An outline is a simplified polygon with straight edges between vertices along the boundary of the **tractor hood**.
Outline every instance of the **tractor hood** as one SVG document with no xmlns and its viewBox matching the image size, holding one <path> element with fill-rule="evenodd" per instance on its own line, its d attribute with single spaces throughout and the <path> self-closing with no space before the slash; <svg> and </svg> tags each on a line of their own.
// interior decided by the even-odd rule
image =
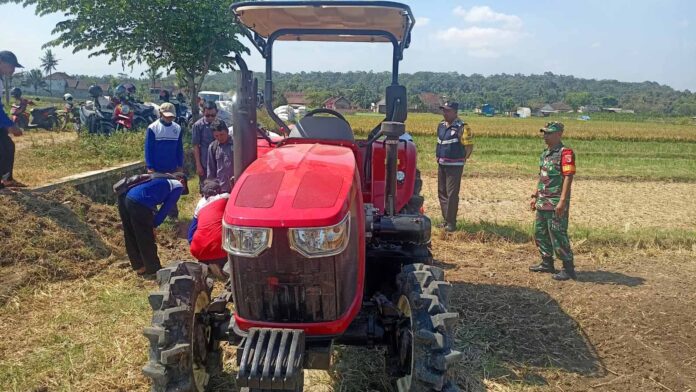
<svg viewBox="0 0 696 392">
<path fill-rule="evenodd" d="M 329 226 L 339 223 L 348 212 L 351 189 L 356 171 L 355 156 L 350 148 L 332 145 L 312 144 L 292 144 L 273 149 L 253 162 L 245 171 L 234 186 L 224 216 L 224 222 L 231 225 L 254 227 L 316 227 Z"/>
</svg>

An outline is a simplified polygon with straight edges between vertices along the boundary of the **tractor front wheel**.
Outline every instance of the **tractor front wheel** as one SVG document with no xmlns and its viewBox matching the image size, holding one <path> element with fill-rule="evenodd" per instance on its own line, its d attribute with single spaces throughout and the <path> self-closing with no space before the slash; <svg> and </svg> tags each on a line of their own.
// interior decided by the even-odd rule
<svg viewBox="0 0 696 392">
<path fill-rule="evenodd" d="M 444 271 L 437 267 L 418 263 L 404 266 L 401 273 L 397 276 L 398 296 L 397 306 L 403 316 L 395 336 L 396 353 L 398 353 L 399 375 L 397 386 L 399 392 L 422 392 L 441 391 L 454 392 L 459 390 L 456 384 L 450 380 L 449 369 L 461 358 L 461 353 L 453 349 L 453 330 L 456 326 L 458 315 L 447 311 L 448 301 L 452 285 L 444 280 Z"/>
<path fill-rule="evenodd" d="M 206 322 L 206 309 L 209 305 L 212 283 L 207 276 L 207 267 L 197 262 L 180 262 L 172 266 L 158 271 L 157 276 L 160 288 L 149 295 L 149 302 L 153 310 L 152 326 L 144 329 L 144 334 L 150 342 L 149 361 L 143 368 L 144 374 L 152 379 L 152 391 L 157 392 L 175 391 L 190 392 L 204 392 L 212 372 L 221 368 L 222 356 L 217 354 L 219 350 L 219 342 L 212 340 L 210 324 Z"/>
</svg>

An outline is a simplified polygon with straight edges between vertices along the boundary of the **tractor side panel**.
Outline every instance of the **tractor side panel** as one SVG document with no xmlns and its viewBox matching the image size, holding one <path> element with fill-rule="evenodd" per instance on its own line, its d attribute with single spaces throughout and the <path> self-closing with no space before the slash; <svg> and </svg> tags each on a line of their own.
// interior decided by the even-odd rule
<svg viewBox="0 0 696 392">
<path fill-rule="evenodd" d="M 405 176 L 403 181 L 397 183 L 397 195 L 396 211 L 400 211 L 406 205 L 413 194 L 416 177 L 417 151 L 414 143 L 402 140 L 399 144 L 397 171 L 403 172 Z M 384 213 L 386 151 L 384 142 L 374 142 L 372 149 L 372 163 L 371 176 L 372 180 L 370 186 L 371 192 L 371 201 L 380 213 Z"/>
</svg>

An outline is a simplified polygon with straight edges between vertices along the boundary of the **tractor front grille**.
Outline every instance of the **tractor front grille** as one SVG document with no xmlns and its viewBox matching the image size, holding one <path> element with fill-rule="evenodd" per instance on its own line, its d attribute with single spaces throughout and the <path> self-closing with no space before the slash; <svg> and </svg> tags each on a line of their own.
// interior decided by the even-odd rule
<svg viewBox="0 0 696 392">
<path fill-rule="evenodd" d="M 240 317 L 250 320 L 281 323 L 300 323 L 319 322 L 336 320 L 347 311 L 354 298 L 356 293 L 358 258 L 356 247 L 349 247 L 341 254 L 335 256 L 318 258 L 306 258 L 289 248 L 287 229 L 274 229 L 273 246 L 255 258 L 231 256 L 234 284 L 235 308 Z"/>
</svg>

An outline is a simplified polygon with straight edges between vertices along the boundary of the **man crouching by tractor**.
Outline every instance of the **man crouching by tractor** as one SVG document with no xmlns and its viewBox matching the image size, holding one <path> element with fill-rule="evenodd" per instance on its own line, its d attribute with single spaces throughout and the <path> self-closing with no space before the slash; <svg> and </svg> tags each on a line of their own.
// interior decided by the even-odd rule
<svg viewBox="0 0 696 392">
<path fill-rule="evenodd" d="M 227 260 L 227 255 L 222 246 L 222 221 L 225 208 L 230 195 L 222 190 L 221 184 L 215 180 L 205 180 L 201 190 L 203 196 L 196 206 L 193 218 L 188 231 L 188 239 L 192 256 L 198 261 L 208 265 L 210 271 L 217 277 L 226 280 L 227 276 L 222 269 Z"/>
<path fill-rule="evenodd" d="M 158 254 L 155 233 L 155 229 L 161 225 L 168 213 L 176 204 L 181 195 L 186 193 L 186 178 L 183 173 L 165 174 L 146 174 L 145 181 L 137 183 L 120 194 L 118 200 L 118 208 L 123 227 L 126 250 L 132 267 L 139 276 L 149 278 L 162 268 Z"/>
</svg>

